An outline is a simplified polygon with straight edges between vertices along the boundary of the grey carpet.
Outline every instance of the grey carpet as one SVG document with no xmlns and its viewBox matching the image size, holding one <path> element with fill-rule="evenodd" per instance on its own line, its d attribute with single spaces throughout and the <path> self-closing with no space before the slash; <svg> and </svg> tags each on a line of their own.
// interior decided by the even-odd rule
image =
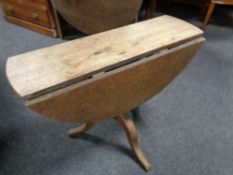
<svg viewBox="0 0 233 175">
<path fill-rule="evenodd" d="M 165 89 L 158 95 L 145 103 L 133 112 L 136 125 L 138 130 L 139 140 L 145 154 L 152 163 L 153 169 L 147 174 L 170 175 L 233 175 L 233 169 L 233 12 L 232 8 L 218 6 L 206 31 L 207 42 L 184 71 Z M 130 150 L 124 133 L 119 125 L 113 119 L 99 123 L 87 133 L 76 139 L 71 139 L 66 136 L 66 131 L 76 125 L 51 120 L 34 113 L 27 109 L 8 84 L 5 73 L 5 64 L 8 57 L 13 55 L 59 43 L 64 41 L 57 39 L 53 39 L 5 22 L 0 12 L 0 175 L 84 175 L 93 174 L 97 175 L 146 174 L 143 169 L 139 166 Z M 202 17 L 200 11 L 192 7 L 172 4 L 170 8 L 170 14 L 186 19 L 197 25 L 201 24 Z M 167 9 L 161 9 L 161 12 L 167 12 Z"/>
</svg>

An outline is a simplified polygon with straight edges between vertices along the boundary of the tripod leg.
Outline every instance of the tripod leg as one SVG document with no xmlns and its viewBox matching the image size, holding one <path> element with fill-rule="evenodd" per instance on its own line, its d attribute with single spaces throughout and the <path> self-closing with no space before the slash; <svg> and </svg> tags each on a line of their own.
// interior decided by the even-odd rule
<svg viewBox="0 0 233 175">
<path fill-rule="evenodd" d="M 212 2 L 211 3 L 209 7 L 206 15 L 204 21 L 202 28 L 204 31 L 206 27 L 213 12 L 216 5 L 216 3 Z"/>
<path fill-rule="evenodd" d="M 155 11 L 157 3 L 157 0 L 149 0 L 148 5 L 148 7 L 146 7 L 146 14 L 145 19 L 149 19 L 154 17 L 155 15 Z"/>
<path fill-rule="evenodd" d="M 121 115 L 121 116 L 116 117 L 117 121 L 122 125 L 126 133 L 130 144 L 132 149 L 134 152 L 137 158 L 145 170 L 148 171 L 151 169 L 151 165 L 144 155 L 139 144 L 138 143 L 137 137 L 136 128 L 132 120 L 126 115 L 125 116 Z"/>
<path fill-rule="evenodd" d="M 85 132 L 91 128 L 95 123 L 86 123 L 80 126 L 81 127 L 71 129 L 68 131 L 68 135 L 71 137 L 76 137 L 80 134 Z"/>
</svg>

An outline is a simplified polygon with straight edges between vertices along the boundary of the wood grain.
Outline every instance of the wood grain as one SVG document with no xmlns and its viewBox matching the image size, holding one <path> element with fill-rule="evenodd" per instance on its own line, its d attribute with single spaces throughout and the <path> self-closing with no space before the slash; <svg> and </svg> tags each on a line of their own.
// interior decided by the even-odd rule
<svg viewBox="0 0 233 175">
<path fill-rule="evenodd" d="M 51 29 L 46 27 L 35 24 L 24 20 L 21 20 L 21 19 L 6 15 L 5 17 L 4 15 L 5 20 L 11 23 L 27 28 L 36 32 L 38 32 L 48 36 L 56 37 L 57 35 L 57 33 L 55 29 Z"/>
<path fill-rule="evenodd" d="M 227 5 L 233 5 L 233 0 L 212 0 L 210 1 L 218 4 Z"/>
<path fill-rule="evenodd" d="M 141 104 L 158 93 L 170 83 L 186 66 L 201 46 L 204 41 L 201 30 L 187 23 L 168 16 L 164 16 L 155 19 L 114 30 L 82 39 L 20 55 L 9 59 L 7 62 L 7 76 L 13 87 L 18 92 L 20 96 L 26 99 L 26 106 L 36 112 L 50 118 L 70 122 L 86 123 L 80 127 L 69 131 L 69 136 L 75 136 L 86 131 L 92 127 L 97 121 L 115 117 L 125 130 L 132 149 L 141 165 L 149 172 L 151 165 L 144 155 L 137 140 L 136 128 L 131 120 L 123 114 Z"/>
<path fill-rule="evenodd" d="M 194 55 L 204 41 L 202 37 L 195 40 L 168 50 L 166 49 L 155 55 L 142 59 L 130 64 L 96 76 L 88 80 L 73 85 L 49 94 L 27 102 L 26 105 L 34 111 L 48 117 L 69 122 L 79 122 L 77 123 L 93 122 L 113 117 L 125 113 L 130 109 L 132 109 L 141 104 L 158 93 L 172 81 L 184 68 Z"/>
<path fill-rule="evenodd" d="M 47 11 L 49 10 L 48 8 L 48 4 L 47 0 L 44 0 L 44 2 L 36 0 L 0 0 L 1 3 L 9 3 L 23 6 L 29 9 L 35 9 L 43 11 Z"/>
<path fill-rule="evenodd" d="M 49 0 L 0 0 L 0 4 L 4 12 L 4 16 L 7 22 L 9 22 L 29 29 L 49 36 L 55 37 L 57 36 L 56 27 L 54 20 L 53 14 Z"/>
<path fill-rule="evenodd" d="M 54 6 L 65 19 L 72 25 L 81 31 L 88 34 L 92 34 L 102 32 L 111 29 L 123 26 L 132 23 L 137 16 L 139 12 L 142 2 L 142 0 L 125 0 L 123 1 L 115 0 L 61 0 L 52 0 Z"/>
<path fill-rule="evenodd" d="M 155 53 L 161 49 L 174 47 L 191 40 L 204 34 L 201 30 L 186 22 L 169 16 L 162 16 L 153 19 L 116 29 L 88 37 L 41 49 L 9 58 L 7 62 L 7 75 L 11 84 L 20 97 L 27 99 L 31 99 L 45 94 L 88 78 L 102 72 L 124 64 L 145 56 Z"/>
<path fill-rule="evenodd" d="M 94 126 L 95 123 L 87 123 L 83 124 L 77 128 L 70 129 L 68 132 L 68 135 L 71 137 L 76 137 L 83 133 L 84 133 Z"/>
<path fill-rule="evenodd" d="M 117 121 L 121 124 L 125 131 L 129 142 L 132 150 L 140 163 L 145 170 L 148 171 L 151 169 L 151 165 L 149 161 L 148 161 L 141 148 L 138 142 L 137 133 L 136 127 L 135 126 L 133 122 L 127 115 L 128 114 L 124 114 L 116 117 Z"/>
<path fill-rule="evenodd" d="M 51 27 L 50 19 L 49 18 L 47 9 L 46 11 L 44 11 L 36 9 L 29 8 L 20 4 L 13 3 L 11 2 L 7 2 L 7 1 L 2 3 L 2 7 L 4 11 L 5 14 L 23 19 L 30 22 L 41 25 L 47 27 Z"/>
</svg>

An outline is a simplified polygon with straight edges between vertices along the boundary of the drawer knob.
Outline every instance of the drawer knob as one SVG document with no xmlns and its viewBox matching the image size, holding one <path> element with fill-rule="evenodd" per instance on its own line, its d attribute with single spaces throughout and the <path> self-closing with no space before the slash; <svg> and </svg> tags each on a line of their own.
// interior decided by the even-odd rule
<svg viewBox="0 0 233 175">
<path fill-rule="evenodd" d="M 8 6 L 8 11 L 11 13 L 13 13 L 13 7 L 12 6 Z"/>
<path fill-rule="evenodd" d="M 33 19 L 37 19 L 39 15 L 36 13 L 32 12 L 32 17 Z"/>
</svg>

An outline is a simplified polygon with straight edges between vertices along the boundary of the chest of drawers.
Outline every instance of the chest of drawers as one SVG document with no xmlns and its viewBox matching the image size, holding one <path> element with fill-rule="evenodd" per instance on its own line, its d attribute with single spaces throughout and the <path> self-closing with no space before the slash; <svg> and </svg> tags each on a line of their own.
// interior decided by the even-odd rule
<svg viewBox="0 0 233 175">
<path fill-rule="evenodd" d="M 57 35 L 55 23 L 53 16 L 52 9 L 49 1 L 47 0 L 0 0 L 1 5 L 4 12 L 6 21 L 13 23 L 18 25 L 32 30 L 46 35 L 55 37 Z"/>
</svg>

